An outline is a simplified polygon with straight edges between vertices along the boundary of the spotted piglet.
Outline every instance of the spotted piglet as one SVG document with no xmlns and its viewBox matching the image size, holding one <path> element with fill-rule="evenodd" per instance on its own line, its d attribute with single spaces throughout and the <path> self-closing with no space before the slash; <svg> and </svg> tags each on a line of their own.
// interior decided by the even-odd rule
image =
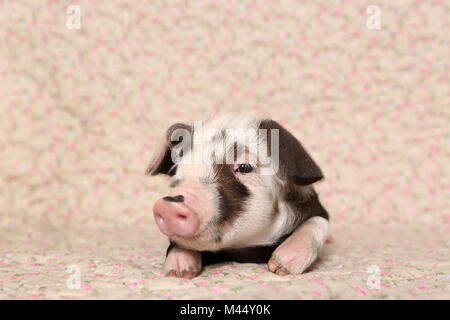
<svg viewBox="0 0 450 320">
<path fill-rule="evenodd" d="M 250 117 L 227 115 L 192 124 L 176 123 L 168 128 L 160 147 L 147 169 L 147 173 L 152 175 L 163 174 L 170 178 L 170 190 L 167 195 L 157 200 L 153 209 L 155 221 L 162 233 L 169 237 L 170 243 L 164 265 L 164 273 L 168 276 L 192 278 L 200 273 L 203 265 L 226 261 L 267 263 L 269 270 L 279 275 L 302 273 L 314 262 L 328 235 L 328 213 L 321 204 L 312 184 L 324 178 L 321 170 L 297 139 L 277 122 L 269 119 L 255 119 Z"/>
</svg>

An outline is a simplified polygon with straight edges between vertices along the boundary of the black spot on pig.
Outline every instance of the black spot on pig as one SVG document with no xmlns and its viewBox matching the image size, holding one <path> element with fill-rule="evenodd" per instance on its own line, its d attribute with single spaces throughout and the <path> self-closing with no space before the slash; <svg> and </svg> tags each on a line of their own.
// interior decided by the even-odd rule
<svg viewBox="0 0 450 320">
<path fill-rule="evenodd" d="M 182 195 L 179 195 L 175 196 L 167 196 L 163 197 L 164 200 L 170 202 L 184 202 L 184 196 Z"/>
<path fill-rule="evenodd" d="M 179 179 L 173 179 L 170 183 L 170 187 L 173 188 L 174 188 L 181 184 L 181 180 Z"/>
</svg>

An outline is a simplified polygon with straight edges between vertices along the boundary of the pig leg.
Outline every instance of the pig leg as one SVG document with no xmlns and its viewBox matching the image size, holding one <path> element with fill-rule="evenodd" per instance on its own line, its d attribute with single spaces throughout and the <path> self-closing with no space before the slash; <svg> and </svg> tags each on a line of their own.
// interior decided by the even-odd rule
<svg viewBox="0 0 450 320">
<path fill-rule="evenodd" d="M 319 251 L 327 239 L 328 233 L 328 220 L 322 217 L 316 216 L 309 219 L 302 224 L 283 242 L 276 248 L 268 262 L 268 269 L 273 272 L 279 275 L 294 274 L 300 274 L 312 264 L 316 258 Z"/>
<path fill-rule="evenodd" d="M 191 279 L 198 275 L 201 271 L 202 265 L 201 253 L 196 251 L 187 249 L 180 247 L 172 243 L 167 250 L 167 254 L 165 262 L 163 268 L 165 275 L 171 277 L 177 277 L 182 278 Z"/>
</svg>

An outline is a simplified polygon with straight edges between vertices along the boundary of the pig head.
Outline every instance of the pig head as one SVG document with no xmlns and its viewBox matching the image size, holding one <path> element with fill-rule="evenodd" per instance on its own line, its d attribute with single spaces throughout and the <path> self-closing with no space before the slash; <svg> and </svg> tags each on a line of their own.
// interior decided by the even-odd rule
<svg viewBox="0 0 450 320">
<path fill-rule="evenodd" d="M 323 173 L 297 139 L 277 122 L 269 119 L 258 119 L 242 116 L 227 115 L 192 124 L 177 123 L 170 126 L 165 133 L 160 147 L 147 169 L 147 173 L 153 175 L 162 174 L 170 177 L 170 191 L 154 204 L 153 211 L 156 224 L 163 234 L 169 237 L 170 242 L 164 267 L 165 275 L 192 278 L 200 273 L 204 264 L 229 260 L 248 262 L 267 262 L 269 270 L 280 275 L 302 273 L 314 261 L 328 234 L 328 214 L 322 206 L 312 185 L 323 178 Z"/>
</svg>

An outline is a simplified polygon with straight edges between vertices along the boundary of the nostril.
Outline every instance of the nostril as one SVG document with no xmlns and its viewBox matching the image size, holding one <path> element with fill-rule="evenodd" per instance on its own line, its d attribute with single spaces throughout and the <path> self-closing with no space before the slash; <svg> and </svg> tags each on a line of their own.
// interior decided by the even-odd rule
<svg viewBox="0 0 450 320">
<path fill-rule="evenodd" d="M 180 214 L 176 217 L 178 218 L 182 220 L 188 219 L 187 218 L 187 216 L 185 215 Z"/>
<path fill-rule="evenodd" d="M 184 196 L 182 195 L 179 195 L 175 196 L 167 196 L 163 198 L 165 201 L 172 202 L 184 202 Z"/>
</svg>

